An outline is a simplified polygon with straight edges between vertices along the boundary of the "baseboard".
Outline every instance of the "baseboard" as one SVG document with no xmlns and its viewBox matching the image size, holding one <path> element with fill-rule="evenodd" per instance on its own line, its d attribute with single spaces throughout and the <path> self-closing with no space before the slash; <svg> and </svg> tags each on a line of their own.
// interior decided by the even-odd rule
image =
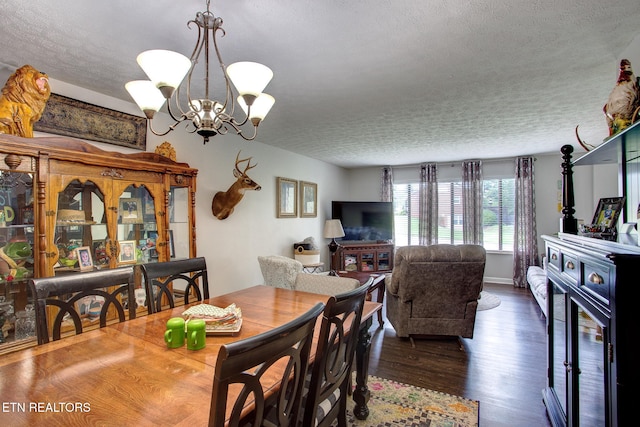
<svg viewBox="0 0 640 427">
<path fill-rule="evenodd" d="M 483 277 L 483 282 L 489 283 L 500 284 L 509 285 L 513 285 L 513 279 L 494 277 Z"/>
</svg>

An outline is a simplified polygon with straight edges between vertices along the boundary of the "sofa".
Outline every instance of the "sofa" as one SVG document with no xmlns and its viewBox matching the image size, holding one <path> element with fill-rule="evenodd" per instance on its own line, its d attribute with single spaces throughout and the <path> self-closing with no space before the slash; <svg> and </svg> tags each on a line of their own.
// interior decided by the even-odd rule
<svg viewBox="0 0 640 427">
<path fill-rule="evenodd" d="M 422 335 L 433 336 L 454 336 L 468 338 L 473 337 L 477 305 L 482 288 L 486 257 L 486 250 L 481 245 L 459 245 L 438 244 L 427 246 L 412 246 L 400 247 L 396 249 L 392 273 L 386 277 L 386 291 L 387 317 L 394 328 L 398 337 L 409 337 Z"/>
<path fill-rule="evenodd" d="M 539 306 L 543 315 L 547 317 L 547 275 L 546 270 L 547 268 L 546 257 L 543 257 L 543 266 L 530 266 L 527 270 L 527 283 L 532 294 Z"/>
<path fill-rule="evenodd" d="M 351 278 L 346 278 L 334 276 L 330 276 L 328 272 L 316 274 L 307 273 L 303 272 L 303 266 L 301 262 L 295 259 L 277 255 L 270 255 L 268 256 L 258 256 L 258 260 L 265 284 L 269 286 L 291 289 L 326 295 L 335 295 L 358 288 L 361 284 L 359 280 Z"/>
</svg>

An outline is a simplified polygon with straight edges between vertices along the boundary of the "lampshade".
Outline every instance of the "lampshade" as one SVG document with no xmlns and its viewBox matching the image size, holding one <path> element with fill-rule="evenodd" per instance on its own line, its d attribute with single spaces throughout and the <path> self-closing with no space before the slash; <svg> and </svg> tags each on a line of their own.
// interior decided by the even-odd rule
<svg viewBox="0 0 640 427">
<path fill-rule="evenodd" d="M 275 102 L 275 100 L 272 96 L 265 93 L 261 93 L 255 100 L 252 105 L 249 117 L 251 121 L 258 120 L 258 122 L 262 121 L 268 113 Z M 246 114 L 248 114 L 248 109 L 247 105 L 242 96 L 239 96 L 237 99 L 238 103 Z"/>
<path fill-rule="evenodd" d="M 258 97 L 273 77 L 273 72 L 266 66 L 258 63 L 245 61 L 234 63 L 228 66 L 226 70 L 227 74 L 241 96 L 248 95 L 252 95 Z"/>
<path fill-rule="evenodd" d="M 174 89 L 178 87 L 191 67 L 191 60 L 182 54 L 176 52 L 165 50 L 157 49 L 155 50 L 150 50 L 140 53 L 137 57 L 137 61 L 140 66 L 157 88 L 161 90 L 166 87 L 171 88 L 170 93 L 163 93 L 166 98 L 169 98 Z"/>
<path fill-rule="evenodd" d="M 160 92 L 150 80 L 137 80 L 126 83 L 125 87 L 141 110 L 146 114 L 149 112 L 158 112 L 166 100 Z"/>
<path fill-rule="evenodd" d="M 324 232 L 324 238 L 331 238 L 344 237 L 345 235 L 343 228 L 339 219 L 331 219 L 325 221 Z"/>
</svg>

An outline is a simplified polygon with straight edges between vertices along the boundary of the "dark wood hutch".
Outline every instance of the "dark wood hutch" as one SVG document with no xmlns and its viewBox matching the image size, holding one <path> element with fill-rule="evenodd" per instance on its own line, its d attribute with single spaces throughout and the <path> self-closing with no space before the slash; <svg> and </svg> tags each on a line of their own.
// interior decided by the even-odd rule
<svg viewBox="0 0 640 427">
<path fill-rule="evenodd" d="M 619 166 L 619 196 L 626 196 L 626 206 L 622 214 L 623 222 L 635 222 L 640 192 L 640 126 L 639 122 L 607 140 L 600 146 L 572 162 L 571 155 L 573 147 L 563 146 L 563 231 L 556 236 L 543 236 L 548 264 L 547 328 L 548 332 L 548 386 L 543 391 L 543 398 L 550 420 L 554 426 L 610 426 L 629 425 L 635 417 L 635 406 L 640 370 L 634 350 L 636 346 L 636 330 L 635 305 L 640 299 L 639 275 L 640 257 L 637 233 L 606 236 L 608 240 L 581 235 L 574 217 L 574 192 L 572 182 L 572 167 L 614 162 Z"/>
</svg>

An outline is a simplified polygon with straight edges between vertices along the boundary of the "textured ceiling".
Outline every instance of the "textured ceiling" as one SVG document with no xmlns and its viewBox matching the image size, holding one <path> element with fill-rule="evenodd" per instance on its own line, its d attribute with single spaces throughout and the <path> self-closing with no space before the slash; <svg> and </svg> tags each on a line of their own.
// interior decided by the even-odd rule
<svg viewBox="0 0 640 427">
<path fill-rule="evenodd" d="M 636 0 L 484 0 L 480 1 L 352 0 L 222 0 L 211 2 L 212 13 L 223 18 L 226 35 L 218 42 L 226 65 L 241 60 L 260 61 L 274 70 L 274 78 L 265 91 L 276 97 L 276 104 L 261 126 L 257 141 L 345 167 L 409 164 L 556 152 L 566 143 L 577 145 L 573 132 L 577 124 L 585 141 L 596 146 L 608 135 L 602 108 L 617 78 L 619 60 L 625 55 L 640 74 L 640 2 Z M 186 27 L 187 21 L 206 8 L 204 0 L 159 1 L 3 0 L 0 6 L 0 63 L 9 71 L 29 63 L 55 79 L 131 102 L 123 86 L 127 81 L 146 78 L 134 59 L 140 51 L 160 47 L 191 55 L 197 32 Z"/>
</svg>

